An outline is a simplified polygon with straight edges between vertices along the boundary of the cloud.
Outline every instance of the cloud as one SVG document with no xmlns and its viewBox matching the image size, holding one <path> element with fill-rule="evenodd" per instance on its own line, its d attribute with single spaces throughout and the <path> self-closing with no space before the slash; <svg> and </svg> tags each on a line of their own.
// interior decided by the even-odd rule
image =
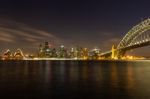
<svg viewBox="0 0 150 99">
<path fill-rule="evenodd" d="M 36 41 L 43 41 L 48 40 L 55 41 L 57 41 L 52 43 L 57 43 L 62 40 L 60 39 L 59 38 L 55 36 L 51 33 L 44 31 L 33 28 L 30 27 L 24 24 L 15 22 L 16 21 L 5 20 L 1 20 L 0 18 L 0 36 L 2 36 L 6 38 L 16 38 L 16 40 L 16 42 L 18 38 L 18 40 L 22 40 L 33 41 L 33 39 Z"/>
<path fill-rule="evenodd" d="M 56 46 L 62 43 L 63 41 L 63 40 L 57 37 L 51 33 L 46 31 L 41 30 L 33 28 L 24 24 L 9 20 L 2 20 L 0 17 L 0 41 L 1 47 L 0 49 L 4 48 L 2 47 L 13 48 L 20 47 L 25 48 L 29 48 L 29 46 L 35 47 L 35 49 L 37 48 L 37 44 L 42 43 L 46 41 L 50 42 L 52 46 L 53 45 Z M 14 44 L 11 44 L 12 43 Z"/>
<path fill-rule="evenodd" d="M 15 38 L 13 35 L 3 31 L 0 31 L 0 37 L 9 38 L 13 38 L 11 39 Z"/>
<path fill-rule="evenodd" d="M 0 41 L 7 43 L 11 43 L 15 41 L 9 38 L 0 37 Z"/>
<path fill-rule="evenodd" d="M 10 43 L 15 42 L 15 36 L 7 32 L 5 32 L 1 27 L 0 30 L 0 41 L 7 42 L 8 43 L 9 42 Z"/>
<path fill-rule="evenodd" d="M 53 37 L 56 38 L 55 36 L 50 33 L 44 31 L 31 28 L 27 27 L 19 27 L 23 30 L 29 32 L 35 32 L 41 36 Z"/>
<path fill-rule="evenodd" d="M 38 41 L 36 39 L 28 38 L 24 38 L 26 41 L 35 43 L 36 42 Z"/>
</svg>

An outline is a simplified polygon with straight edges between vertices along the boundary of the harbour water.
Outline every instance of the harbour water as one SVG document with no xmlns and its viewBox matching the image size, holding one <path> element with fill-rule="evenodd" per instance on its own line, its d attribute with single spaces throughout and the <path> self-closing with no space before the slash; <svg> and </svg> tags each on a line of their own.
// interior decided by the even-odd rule
<svg viewBox="0 0 150 99">
<path fill-rule="evenodd" d="M 112 61 L 76 61 L 66 60 L 56 61 L 51 61 L 0 61 L 0 99 L 150 99 L 150 61 Z"/>
</svg>

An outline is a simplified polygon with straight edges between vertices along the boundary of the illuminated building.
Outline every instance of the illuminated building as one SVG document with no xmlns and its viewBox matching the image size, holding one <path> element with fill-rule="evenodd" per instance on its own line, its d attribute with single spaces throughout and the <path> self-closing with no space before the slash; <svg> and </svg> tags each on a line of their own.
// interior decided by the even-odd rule
<svg viewBox="0 0 150 99">
<path fill-rule="evenodd" d="M 43 47 L 40 43 L 39 48 L 38 57 L 44 57 L 44 54 Z"/>
<path fill-rule="evenodd" d="M 57 57 L 57 51 L 54 47 L 51 51 L 51 57 Z"/>
<path fill-rule="evenodd" d="M 76 57 L 79 58 L 83 58 L 84 54 L 84 51 L 82 50 L 85 50 L 81 47 L 77 47 L 76 50 Z"/>
<path fill-rule="evenodd" d="M 13 55 L 9 49 L 5 51 L 2 57 L 2 59 L 7 60 L 11 60 L 13 57 Z"/>
<path fill-rule="evenodd" d="M 46 41 L 43 49 L 45 58 L 46 57 L 50 57 L 51 55 L 51 49 L 49 47 L 49 43 L 47 42 Z"/>
<path fill-rule="evenodd" d="M 94 48 L 93 50 L 92 48 L 92 52 L 91 50 L 89 57 L 91 58 L 89 59 L 94 59 L 95 60 L 99 59 L 100 51 L 101 53 L 100 49 L 96 48 Z"/>
<path fill-rule="evenodd" d="M 24 55 L 22 51 L 20 50 L 22 49 L 17 49 L 16 53 L 15 51 L 14 54 L 13 54 L 9 49 L 5 51 L 2 57 L 3 60 L 20 60 L 24 59 Z"/>
<path fill-rule="evenodd" d="M 14 59 L 21 60 L 24 58 L 24 55 L 22 51 L 20 50 L 22 49 L 17 49 L 17 50 L 14 54 Z"/>
<path fill-rule="evenodd" d="M 58 50 L 57 54 L 58 58 L 64 58 L 68 57 L 66 48 L 63 46 L 65 45 L 61 45 Z"/>
<path fill-rule="evenodd" d="M 75 48 L 71 48 L 68 54 L 70 55 L 67 55 L 71 58 L 75 58 L 76 55 L 75 54 L 76 51 Z"/>
<path fill-rule="evenodd" d="M 47 58 L 52 57 L 52 52 L 49 46 L 49 43 L 47 42 L 46 41 L 43 47 L 40 43 L 39 47 L 39 51 L 38 56 L 41 57 L 49 57 Z"/>
</svg>

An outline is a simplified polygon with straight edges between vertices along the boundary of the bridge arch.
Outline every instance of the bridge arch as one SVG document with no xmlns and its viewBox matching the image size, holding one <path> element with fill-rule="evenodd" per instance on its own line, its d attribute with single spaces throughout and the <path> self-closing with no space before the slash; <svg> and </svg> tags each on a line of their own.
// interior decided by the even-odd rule
<svg viewBox="0 0 150 99">
<path fill-rule="evenodd" d="M 134 41 L 144 33 L 149 30 L 150 30 L 150 18 L 149 18 L 145 20 L 140 23 L 132 28 L 128 33 L 127 31 L 127 33 L 123 38 L 119 44 L 118 43 L 117 49 L 126 48 L 124 47 L 130 46 L 133 42 Z"/>
<path fill-rule="evenodd" d="M 136 25 L 132 28 L 131 27 L 131 31 L 130 29 L 123 38 L 115 49 L 113 47 L 113 50 L 109 51 L 106 52 L 101 54 L 100 56 L 103 57 L 109 58 L 111 57 L 112 59 L 116 59 L 120 58 L 119 59 L 123 57 L 125 55 L 126 51 L 137 48 L 146 46 L 150 45 L 150 18 L 149 18 L 145 20 Z M 147 35 L 146 37 L 144 36 Z M 145 37 L 142 37 L 143 36 Z"/>
<path fill-rule="evenodd" d="M 135 48 L 142 47 L 148 45 L 150 45 L 150 18 L 149 18 L 145 20 L 135 26 L 130 30 L 126 34 L 120 42 L 117 47 L 116 57 L 120 58 L 120 57 L 124 56 L 125 52 L 128 50 Z M 145 36 L 143 37 L 142 37 L 143 35 Z M 147 37 L 145 37 L 146 34 Z"/>
</svg>

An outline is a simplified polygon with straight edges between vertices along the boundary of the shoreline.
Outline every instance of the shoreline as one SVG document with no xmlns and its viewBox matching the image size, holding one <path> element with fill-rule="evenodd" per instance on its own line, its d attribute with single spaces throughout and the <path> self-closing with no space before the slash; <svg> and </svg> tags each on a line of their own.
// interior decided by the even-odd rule
<svg viewBox="0 0 150 99">
<path fill-rule="evenodd" d="M 79 59 L 75 58 L 25 58 L 23 59 L 0 59 L 0 61 L 104 61 L 119 62 L 126 62 L 124 61 L 131 62 L 150 62 L 150 59 L 131 59 L 133 60 L 127 59 L 83 59 L 77 58 Z"/>
</svg>

